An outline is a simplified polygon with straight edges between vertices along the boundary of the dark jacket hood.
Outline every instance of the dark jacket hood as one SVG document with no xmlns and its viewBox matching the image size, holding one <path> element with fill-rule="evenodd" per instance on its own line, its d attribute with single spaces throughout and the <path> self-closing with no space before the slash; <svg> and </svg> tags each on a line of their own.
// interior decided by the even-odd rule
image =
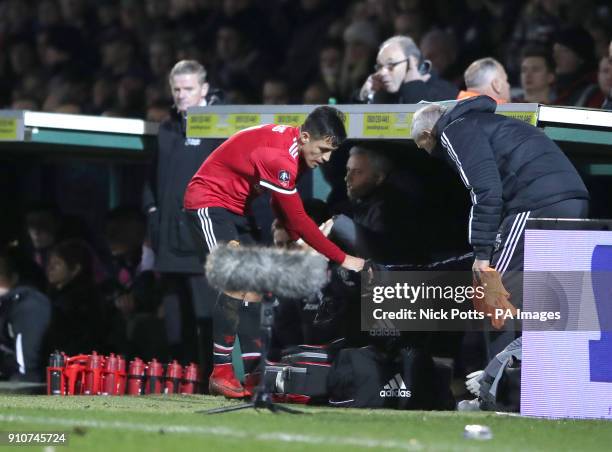
<svg viewBox="0 0 612 452">
<path fill-rule="evenodd" d="M 461 101 L 457 103 L 443 114 L 436 123 L 434 127 L 434 135 L 438 141 L 445 128 L 452 122 L 470 112 L 486 112 L 493 113 L 496 111 L 497 105 L 496 101 L 490 97 L 485 95 L 473 97 Z"/>
</svg>

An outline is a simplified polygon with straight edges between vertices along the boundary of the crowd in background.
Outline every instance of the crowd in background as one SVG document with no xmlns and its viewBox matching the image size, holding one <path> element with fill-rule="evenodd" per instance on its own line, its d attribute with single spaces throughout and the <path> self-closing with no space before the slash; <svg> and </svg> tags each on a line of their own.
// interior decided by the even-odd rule
<svg viewBox="0 0 612 452">
<path fill-rule="evenodd" d="M 550 103 L 599 107 L 611 87 L 610 64 L 606 58 L 612 31 L 612 6 L 604 0 L 467 0 L 457 1 L 387 0 L 58 0 L 0 0 L 0 107 L 7 108 L 141 118 L 158 121 L 166 118 L 172 103 L 167 83 L 167 72 L 178 59 L 195 59 L 205 65 L 212 86 L 225 92 L 225 103 L 310 104 L 356 102 L 355 93 L 372 72 L 378 47 L 388 36 L 405 35 L 412 37 L 440 76 L 462 88 L 464 70 L 477 58 L 494 57 L 505 66 L 516 99 L 522 100 L 521 89 L 533 68 L 522 67 L 522 54 L 535 44 L 542 48 L 546 64 L 544 78 L 551 86 Z M 568 68 L 567 48 L 583 61 L 578 68 Z M 571 95 L 573 89 L 590 87 L 589 101 Z M 561 36 L 565 49 L 552 49 L 557 36 Z"/>
</svg>

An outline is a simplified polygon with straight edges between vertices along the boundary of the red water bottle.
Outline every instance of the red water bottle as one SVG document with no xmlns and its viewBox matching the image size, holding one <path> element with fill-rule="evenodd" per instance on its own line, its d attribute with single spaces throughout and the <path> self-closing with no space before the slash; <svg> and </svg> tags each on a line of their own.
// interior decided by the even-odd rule
<svg viewBox="0 0 612 452">
<path fill-rule="evenodd" d="M 197 365 L 193 363 L 188 364 L 190 365 L 184 367 L 183 377 L 180 388 L 180 394 L 191 394 L 198 393 L 199 385 L 199 369 Z"/>
<path fill-rule="evenodd" d="M 112 352 L 106 359 L 105 361 L 102 384 L 102 395 L 116 395 L 118 359 Z"/>
<path fill-rule="evenodd" d="M 146 377 L 145 394 L 160 394 L 162 388 L 163 370 L 163 366 L 154 357 L 148 364 L 146 371 Z"/>
<path fill-rule="evenodd" d="M 101 392 L 102 373 L 104 364 L 104 356 L 98 355 L 96 351 L 93 351 L 91 355 L 89 355 L 85 372 L 85 382 L 83 394 L 86 395 L 99 395 Z"/>
<path fill-rule="evenodd" d="M 64 357 L 65 361 L 65 365 L 63 374 L 65 382 L 65 395 L 82 395 L 85 387 L 85 380 L 87 365 L 89 357 L 88 355 L 77 355 L 70 357 Z"/>
<path fill-rule="evenodd" d="M 126 391 L 126 362 L 124 356 L 118 356 L 117 359 L 118 363 L 117 378 L 116 392 L 115 395 L 124 395 Z"/>
<path fill-rule="evenodd" d="M 175 360 L 167 365 L 166 375 L 164 385 L 164 394 L 178 394 L 179 392 L 182 376 L 182 368 L 180 364 Z"/>
<path fill-rule="evenodd" d="M 127 393 L 130 395 L 141 395 L 144 393 L 145 381 L 145 364 L 140 358 L 136 358 L 130 362 L 129 367 L 127 381 Z"/>
<path fill-rule="evenodd" d="M 50 354 L 49 361 L 49 365 L 47 368 L 47 395 L 65 395 L 65 384 L 64 373 L 65 357 L 63 353 L 57 350 Z"/>
</svg>

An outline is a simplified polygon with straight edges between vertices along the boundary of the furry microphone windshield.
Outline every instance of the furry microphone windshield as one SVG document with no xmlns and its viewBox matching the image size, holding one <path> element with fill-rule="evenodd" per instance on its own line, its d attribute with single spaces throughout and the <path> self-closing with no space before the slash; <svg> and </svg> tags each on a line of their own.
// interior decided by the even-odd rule
<svg viewBox="0 0 612 452">
<path fill-rule="evenodd" d="M 277 296 L 284 298 L 300 299 L 311 295 L 323 287 L 327 281 L 327 263 L 324 257 L 310 252 L 287 250 L 275 248 L 220 246 L 213 250 L 207 258 L 206 269 L 206 276 L 211 286 L 220 291 L 235 291 L 270 292 Z"/>
</svg>

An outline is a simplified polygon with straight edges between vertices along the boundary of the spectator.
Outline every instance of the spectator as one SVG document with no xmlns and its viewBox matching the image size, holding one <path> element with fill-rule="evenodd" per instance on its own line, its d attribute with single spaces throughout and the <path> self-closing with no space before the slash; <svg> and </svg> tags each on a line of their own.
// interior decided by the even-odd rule
<svg viewBox="0 0 612 452">
<path fill-rule="evenodd" d="M 517 74 L 520 69 L 520 63 L 519 58 L 521 49 L 526 46 L 535 44 L 545 46 L 549 46 L 553 44 L 553 36 L 561 29 L 562 23 L 562 0 L 529 0 L 523 8 L 514 28 L 507 51 L 506 63 L 509 69 L 512 74 Z"/>
<path fill-rule="evenodd" d="M 1 27 L 5 36 L 14 36 L 22 34 L 28 34 L 33 28 L 33 14 L 31 3 L 20 0 L 8 0 L 2 5 L 3 10 L 1 16 Z"/>
<path fill-rule="evenodd" d="M 117 84 L 109 79 L 110 78 L 100 76 L 93 83 L 91 104 L 90 109 L 93 114 L 100 114 L 112 108 L 116 100 Z"/>
<path fill-rule="evenodd" d="M 41 28 L 47 28 L 57 26 L 61 24 L 63 20 L 60 8 L 56 0 L 44 0 L 37 3 L 37 25 Z"/>
<path fill-rule="evenodd" d="M 599 65 L 598 78 L 598 85 L 601 93 L 604 99 L 602 103 L 602 108 L 608 109 L 612 109 L 612 63 L 609 57 L 606 56 L 601 58 Z"/>
<path fill-rule="evenodd" d="M 431 70 L 431 62 L 423 59 L 421 52 L 412 39 L 404 36 L 394 36 L 381 44 L 377 57 L 376 72 L 370 75 L 363 85 L 359 94 L 359 100 L 371 103 L 417 103 L 422 100 L 429 101 L 454 99 L 457 95 L 458 89 L 448 82 L 439 78 L 435 72 Z"/>
<path fill-rule="evenodd" d="M 85 105 L 90 86 L 80 77 L 75 75 L 70 75 L 64 76 L 58 75 L 49 80 L 48 85 L 48 91 L 42 107 L 44 111 L 54 112 L 66 105 L 74 105 L 79 112 L 81 109 L 80 105 Z"/>
<path fill-rule="evenodd" d="M 36 71 L 39 65 L 36 52 L 33 45 L 29 40 L 22 39 L 13 41 L 9 46 L 9 53 L 10 63 L 13 74 L 18 80 L 25 76 L 25 75 Z"/>
<path fill-rule="evenodd" d="M 554 62 L 550 53 L 545 47 L 528 46 L 522 51 L 521 66 L 521 86 L 524 94 L 516 102 L 530 102 L 544 104 L 549 104 L 553 103 L 554 99 L 553 87 L 555 79 Z"/>
<path fill-rule="evenodd" d="M 150 72 L 153 77 L 157 79 L 164 79 L 171 69 L 174 62 L 176 61 L 174 48 L 171 43 L 171 35 L 157 35 L 148 43 L 148 63 Z"/>
<path fill-rule="evenodd" d="M 286 105 L 291 103 L 288 83 L 280 78 L 269 78 L 263 82 L 262 97 L 262 103 L 265 105 Z"/>
<path fill-rule="evenodd" d="M 326 86 L 331 95 L 341 100 L 340 93 L 340 79 L 342 67 L 343 55 L 343 48 L 342 43 L 334 41 L 329 41 L 324 45 L 319 53 L 319 72 L 318 76 Z"/>
<path fill-rule="evenodd" d="M 610 30 L 610 21 L 606 22 L 602 20 L 590 21 L 585 27 L 592 37 L 595 47 L 595 55 L 598 60 L 605 56 L 608 56 L 608 47 L 612 34 Z"/>
<path fill-rule="evenodd" d="M 471 62 L 483 57 L 494 54 L 499 51 L 500 47 L 506 44 L 505 40 L 508 34 L 508 27 L 512 25 L 514 16 L 518 11 L 515 5 L 516 2 L 507 1 L 469 0 L 461 3 L 453 2 L 445 2 L 444 8 L 453 11 L 451 18 L 447 24 L 452 28 L 453 34 L 457 39 L 459 50 L 459 60 L 461 69 L 467 67 Z"/>
<path fill-rule="evenodd" d="M 85 0 L 59 0 L 60 9 L 62 16 L 64 22 L 73 26 L 85 32 L 91 32 L 93 28 L 92 23 L 93 18 L 90 13 L 90 4 Z"/>
<path fill-rule="evenodd" d="M 487 57 L 473 62 L 465 71 L 464 76 L 466 90 L 461 92 L 457 95 L 457 99 L 465 99 L 471 97 L 482 95 L 486 95 L 493 98 L 498 104 L 505 103 L 510 101 L 510 87 L 505 69 L 497 60 Z"/>
<path fill-rule="evenodd" d="M 424 35 L 420 43 L 420 47 L 424 59 L 431 61 L 433 69 L 443 78 L 450 81 L 458 86 L 463 84 L 462 70 L 457 63 L 457 47 L 455 38 L 449 32 L 438 29 L 432 29 Z"/>
<path fill-rule="evenodd" d="M 131 117 L 144 118 L 145 114 L 145 91 L 144 82 L 140 77 L 133 75 L 127 75 L 120 78 L 117 83 L 116 104 L 114 107 L 121 117 Z"/>
<path fill-rule="evenodd" d="M 71 239 L 55 245 L 50 253 L 47 265 L 47 278 L 49 285 L 48 294 L 52 303 L 52 315 L 49 338 L 49 348 L 64 351 L 68 356 L 83 353 L 89 353 L 93 350 L 104 351 L 105 314 L 94 280 L 92 251 L 85 241 L 77 239 Z"/>
<path fill-rule="evenodd" d="M 149 36 L 151 32 L 147 26 L 147 16 L 142 13 L 142 7 L 140 2 L 129 0 L 119 2 L 119 29 L 123 30 L 138 37 L 143 41 Z M 157 22 L 153 22 L 151 26 L 154 32 L 159 30 Z M 167 8 L 164 10 L 165 18 L 164 24 L 167 23 Z"/>
<path fill-rule="evenodd" d="M 27 282 L 19 265 L 20 261 L 14 250 L 0 251 L 0 378 L 5 379 L 25 381 L 43 381 L 44 358 L 43 343 L 51 318 L 51 306 L 48 298 Z"/>
<path fill-rule="evenodd" d="M 41 269 L 45 269 L 47 264 L 50 249 L 57 243 L 60 233 L 60 229 L 62 225 L 62 218 L 60 213 L 55 207 L 41 204 L 30 207 L 25 216 L 25 225 L 27 234 L 29 241 L 28 246 L 31 247 L 31 258 Z"/>
<path fill-rule="evenodd" d="M 83 38 L 79 30 L 71 26 L 57 26 L 46 30 L 39 34 L 38 39 L 38 48 L 40 60 L 47 78 L 58 76 L 63 80 L 83 77 L 90 68 L 83 64 L 87 61 L 78 61 L 83 52 Z"/>
<path fill-rule="evenodd" d="M 378 35 L 374 26 L 368 22 L 362 21 L 358 22 L 354 22 L 345 29 L 343 36 L 345 44 L 345 49 L 340 78 L 340 93 L 341 97 L 346 99 L 350 98 L 353 94 L 364 82 L 368 76 L 378 41 Z"/>
<path fill-rule="evenodd" d="M 608 94 L 608 95 L 602 106 L 602 108 L 609 110 L 612 110 L 612 89 Z M 609 52 L 608 56 L 609 58 L 609 62 L 612 63 L 612 41 L 610 41 L 609 48 Z M 610 83 L 612 84 L 612 80 Z M 607 79 L 610 80 L 610 78 Z"/>
<path fill-rule="evenodd" d="M 226 90 L 233 89 L 239 89 L 253 92 L 261 92 L 261 87 L 264 77 L 264 68 L 266 63 L 257 48 L 253 47 L 241 30 L 231 23 L 226 23 L 218 29 L 216 37 L 216 57 L 213 63 L 214 82 L 222 89 Z"/>
<path fill-rule="evenodd" d="M 557 97 L 555 104 L 581 107 L 596 108 L 601 107 L 601 99 L 598 87 L 595 82 L 596 78 L 595 70 L 596 66 L 594 42 L 590 34 L 581 28 L 570 28 L 556 34 L 554 39 L 553 54 L 556 66 L 556 89 Z"/>
<path fill-rule="evenodd" d="M 406 36 L 411 38 L 416 42 L 420 42 L 426 29 L 426 20 L 421 9 L 410 9 L 408 10 L 402 11 L 395 15 L 393 23 L 393 34 L 396 35 Z"/>
<path fill-rule="evenodd" d="M 159 123 L 170 120 L 171 116 L 171 112 L 167 104 L 159 102 L 154 102 L 148 106 L 146 114 L 146 120 Z"/>
<path fill-rule="evenodd" d="M 99 32 L 104 33 L 113 28 L 119 28 L 119 9 L 116 1 L 112 0 L 105 0 L 101 2 L 96 2 L 96 9 L 95 14 L 97 21 Z"/>
<path fill-rule="evenodd" d="M 100 46 L 101 60 L 101 69 L 104 76 L 109 78 L 116 83 L 124 76 L 130 76 L 144 78 L 145 72 L 143 65 L 139 62 L 136 37 L 128 32 L 110 29 L 102 38 Z"/>
<path fill-rule="evenodd" d="M 328 103 L 333 102 L 329 91 L 324 83 L 320 82 L 309 85 L 303 95 L 302 103 L 306 105 L 319 105 Z"/>
<path fill-rule="evenodd" d="M 320 0 L 301 0 L 288 3 L 286 16 L 293 18 L 293 24 L 289 31 L 290 35 L 286 47 L 286 60 L 283 67 L 283 73 L 293 90 L 302 91 L 306 85 L 316 74 L 318 53 L 327 38 L 327 31 L 333 18 L 332 13 L 332 2 Z"/>
</svg>

